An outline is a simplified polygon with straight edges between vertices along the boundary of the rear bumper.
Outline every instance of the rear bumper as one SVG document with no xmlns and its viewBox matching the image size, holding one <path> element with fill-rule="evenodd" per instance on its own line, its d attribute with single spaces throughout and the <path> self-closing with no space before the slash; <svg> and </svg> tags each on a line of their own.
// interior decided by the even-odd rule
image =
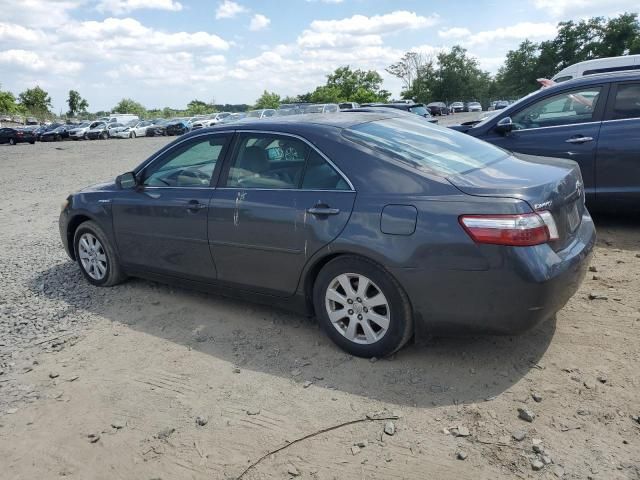
<svg viewBox="0 0 640 480">
<path fill-rule="evenodd" d="M 586 211 L 573 241 L 563 251 L 555 252 L 547 245 L 531 247 L 503 247 L 487 245 L 482 246 L 491 260 L 489 269 L 479 271 L 412 269 L 390 269 L 405 289 L 412 303 L 416 322 L 421 323 L 415 331 L 441 334 L 462 333 L 518 334 L 530 329 L 557 313 L 578 290 L 586 273 L 596 240 L 596 233 L 592 219 Z"/>
</svg>

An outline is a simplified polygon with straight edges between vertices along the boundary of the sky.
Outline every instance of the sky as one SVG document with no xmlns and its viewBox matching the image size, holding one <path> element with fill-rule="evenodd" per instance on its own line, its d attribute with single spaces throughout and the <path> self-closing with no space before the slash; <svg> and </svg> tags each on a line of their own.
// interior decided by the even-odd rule
<svg viewBox="0 0 640 480">
<path fill-rule="evenodd" d="M 526 39 L 537 41 L 554 38 L 558 21 L 639 11 L 638 0 L 486 0 L 182 0 L 0 0 L 0 88 L 17 93 L 38 84 L 51 94 L 54 113 L 65 111 L 68 91 L 73 88 L 89 101 L 90 111 L 109 110 L 122 98 L 133 98 L 149 108 L 183 108 L 193 99 L 219 103 L 253 103 L 265 89 L 284 96 L 305 93 L 324 83 L 327 75 L 340 66 L 376 70 L 383 76 L 385 88 L 397 97 L 401 89 L 401 81 L 386 73 L 384 69 L 410 50 L 431 54 L 458 44 L 467 48 L 485 70 L 495 73 L 504 60 L 505 53 Z"/>
</svg>

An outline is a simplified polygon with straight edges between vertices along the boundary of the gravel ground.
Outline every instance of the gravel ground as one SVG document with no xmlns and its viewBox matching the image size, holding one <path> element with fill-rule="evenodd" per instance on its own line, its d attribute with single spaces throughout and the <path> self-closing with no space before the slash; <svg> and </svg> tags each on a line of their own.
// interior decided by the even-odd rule
<svg viewBox="0 0 640 480">
<path fill-rule="evenodd" d="M 128 170 L 167 142 L 165 138 L 0 146 L 3 174 L 0 192 L 0 453 L 5 478 L 181 478 L 446 479 L 511 478 L 640 479 L 640 392 L 638 331 L 640 327 L 640 220 L 598 216 L 599 241 L 590 274 L 580 291 L 554 319 L 524 336 L 436 339 L 427 346 L 410 346 L 392 358 L 375 362 L 346 356 L 325 338 L 313 322 L 287 312 L 134 279 L 111 289 L 92 288 L 62 251 L 57 226 L 59 206 L 69 192 Z M 440 122 L 464 121 L 466 114 L 458 114 Z"/>
</svg>

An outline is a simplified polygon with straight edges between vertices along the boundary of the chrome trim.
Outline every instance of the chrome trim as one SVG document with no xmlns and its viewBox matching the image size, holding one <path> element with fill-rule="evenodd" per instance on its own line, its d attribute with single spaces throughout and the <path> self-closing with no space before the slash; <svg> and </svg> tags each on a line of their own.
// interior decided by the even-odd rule
<svg viewBox="0 0 640 480">
<path fill-rule="evenodd" d="M 563 125 L 550 126 L 542 127 L 538 127 L 523 129 L 515 129 L 511 132 L 522 132 L 535 130 L 548 129 L 557 128 L 570 127 L 584 125 L 589 125 L 600 124 L 603 122 L 601 121 L 595 121 L 591 122 L 586 122 L 574 123 Z"/>
<path fill-rule="evenodd" d="M 255 191 L 273 191 L 296 192 L 321 192 L 344 193 L 355 193 L 355 190 L 341 190 L 319 189 L 313 189 L 291 188 L 261 188 L 239 187 L 216 187 L 217 190 L 232 190 Z M 162 187 L 156 187 L 159 188 L 164 188 Z M 178 188 L 176 187 L 170 187 L 173 188 Z"/>
<path fill-rule="evenodd" d="M 279 135 L 290 136 L 288 137 L 296 138 L 302 141 L 317 152 L 320 156 L 332 166 L 346 182 L 349 186 L 352 191 L 356 191 L 351 181 L 337 165 L 333 162 L 322 152 L 314 145 L 309 141 L 303 137 L 299 135 L 286 132 L 271 131 L 265 130 L 236 130 L 237 133 L 257 133 Z"/>
<path fill-rule="evenodd" d="M 636 121 L 640 122 L 640 117 L 632 117 L 634 118 L 615 119 L 603 120 L 602 123 L 619 122 L 632 121 Z"/>
</svg>

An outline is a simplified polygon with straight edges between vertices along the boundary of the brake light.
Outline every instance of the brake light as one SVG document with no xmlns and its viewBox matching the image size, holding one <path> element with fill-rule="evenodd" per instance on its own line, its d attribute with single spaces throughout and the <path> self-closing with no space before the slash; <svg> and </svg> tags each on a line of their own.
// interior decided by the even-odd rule
<svg viewBox="0 0 640 480">
<path fill-rule="evenodd" d="M 459 219 L 461 225 L 474 241 L 478 243 L 515 246 L 530 246 L 542 244 L 559 238 L 555 222 L 551 213 L 547 211 L 541 211 L 536 213 L 499 215 L 462 215 Z"/>
</svg>

